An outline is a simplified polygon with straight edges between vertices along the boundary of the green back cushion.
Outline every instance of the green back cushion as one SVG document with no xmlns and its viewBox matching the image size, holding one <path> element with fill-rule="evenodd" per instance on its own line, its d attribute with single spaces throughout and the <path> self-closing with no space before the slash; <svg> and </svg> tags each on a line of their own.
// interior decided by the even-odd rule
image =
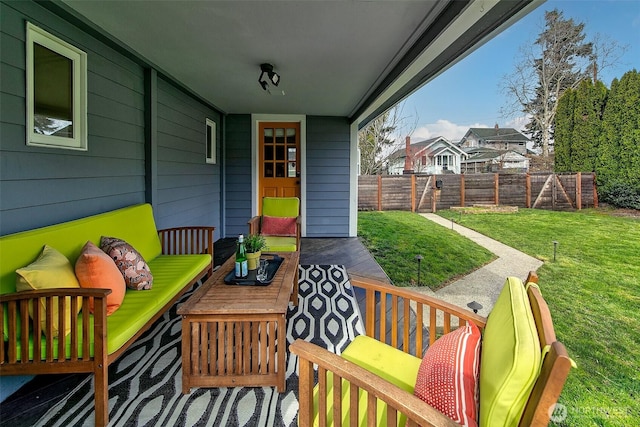
<svg viewBox="0 0 640 427">
<path fill-rule="evenodd" d="M 0 251 L 2 258 L 0 265 L 0 293 L 10 293 L 15 291 L 16 278 L 15 271 L 33 262 L 42 251 L 45 244 L 52 246 L 68 258 L 73 266 L 85 243 L 90 241 L 99 246 L 101 236 L 117 237 L 125 240 L 135 248 L 144 258 L 148 262 L 158 256 L 161 252 L 161 246 L 154 220 L 151 205 L 147 204 L 142 204 L 59 224 L 0 237 Z"/>
<path fill-rule="evenodd" d="M 525 288 L 519 278 L 509 277 L 499 296 L 493 309 L 488 317 L 484 333 L 481 351 L 480 382 L 480 427 L 517 425 L 539 372 L 541 361 L 541 350 L 535 323 Z"/>
<path fill-rule="evenodd" d="M 275 217 L 297 217 L 299 214 L 299 199 L 296 197 L 264 197 L 262 203 L 262 215 L 265 215 Z"/>
</svg>

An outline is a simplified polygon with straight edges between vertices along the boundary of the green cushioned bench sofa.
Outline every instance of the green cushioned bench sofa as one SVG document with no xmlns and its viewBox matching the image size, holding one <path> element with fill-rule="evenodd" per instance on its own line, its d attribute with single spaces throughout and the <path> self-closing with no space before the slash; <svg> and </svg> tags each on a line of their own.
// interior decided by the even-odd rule
<svg viewBox="0 0 640 427">
<path fill-rule="evenodd" d="M 95 425 L 108 425 L 108 367 L 185 292 L 196 282 L 213 271 L 213 249 L 214 227 L 185 227 L 157 230 L 151 205 L 141 204 L 59 224 L 0 237 L 0 318 L 0 333 L 4 338 L 4 345 L 0 347 L 0 375 L 32 375 L 58 373 L 93 373 L 95 377 Z M 16 270 L 28 265 L 37 259 L 46 244 L 67 257 L 70 263 L 74 264 L 86 242 L 91 241 L 99 247 L 101 236 L 116 237 L 126 241 L 143 256 L 153 276 L 153 288 L 146 290 L 126 290 L 123 302 L 113 314 L 107 316 L 107 296 L 112 292 L 108 289 L 64 288 L 16 292 Z M 80 310 L 78 316 L 70 318 L 70 324 L 60 328 L 59 335 L 42 333 L 34 338 L 34 330 L 41 330 L 40 323 L 30 319 L 28 307 L 37 300 L 47 306 L 47 316 L 51 316 L 49 308 L 57 304 L 61 314 L 69 303 L 72 313 Z M 58 326 L 65 316 L 46 320 Z M 94 309 L 91 315 L 89 305 L 92 301 Z M 72 331 L 65 335 L 65 328 Z M 64 296 L 76 298 L 55 298 Z"/>
</svg>

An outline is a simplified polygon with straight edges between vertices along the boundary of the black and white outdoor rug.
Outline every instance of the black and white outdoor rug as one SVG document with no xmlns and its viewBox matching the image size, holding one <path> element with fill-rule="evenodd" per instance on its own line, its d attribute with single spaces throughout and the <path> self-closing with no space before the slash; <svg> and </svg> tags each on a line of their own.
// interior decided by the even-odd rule
<svg viewBox="0 0 640 427">
<path fill-rule="evenodd" d="M 126 351 L 120 359 L 109 367 L 109 406 L 110 426 L 297 426 L 298 400 L 298 357 L 287 352 L 286 392 L 277 394 L 275 387 L 195 388 L 187 396 L 181 393 L 181 323 L 176 311 L 178 305 L 190 296 L 191 290 L 148 331 Z M 299 306 L 290 305 L 287 316 L 287 344 L 299 338 L 312 342 L 339 354 L 358 335 L 364 331 L 356 299 L 344 267 L 332 265 L 300 265 Z M 50 410 L 37 424 L 45 426 L 91 426 L 94 422 L 93 376 L 89 376 L 61 402 Z"/>
</svg>

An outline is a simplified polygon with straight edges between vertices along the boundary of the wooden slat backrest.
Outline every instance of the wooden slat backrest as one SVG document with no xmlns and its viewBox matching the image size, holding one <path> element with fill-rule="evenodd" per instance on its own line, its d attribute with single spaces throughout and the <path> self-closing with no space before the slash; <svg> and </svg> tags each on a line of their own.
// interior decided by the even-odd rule
<svg viewBox="0 0 640 427">
<path fill-rule="evenodd" d="M 435 298 L 409 290 L 392 286 L 386 283 L 372 279 L 351 275 L 350 280 L 354 287 L 363 287 L 366 293 L 365 308 L 365 329 L 367 335 L 417 357 L 422 358 L 427 342 L 430 346 L 440 336 L 449 332 L 472 321 L 482 330 L 486 322 L 485 318 L 469 311 Z M 425 324 L 424 312 L 429 312 L 427 328 L 416 326 Z"/>
</svg>

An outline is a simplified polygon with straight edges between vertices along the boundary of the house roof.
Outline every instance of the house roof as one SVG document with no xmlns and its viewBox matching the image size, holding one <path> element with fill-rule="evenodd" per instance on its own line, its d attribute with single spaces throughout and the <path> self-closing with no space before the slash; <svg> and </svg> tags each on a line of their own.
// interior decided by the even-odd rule
<svg viewBox="0 0 640 427">
<path fill-rule="evenodd" d="M 483 162 L 499 158 L 504 161 L 507 160 L 513 161 L 517 161 L 526 159 L 526 157 L 517 152 L 513 150 L 497 150 L 489 148 L 485 148 L 479 149 L 476 148 L 475 150 L 469 152 L 469 158 L 461 160 L 464 163 L 468 163 Z"/>
<path fill-rule="evenodd" d="M 114 46 L 119 47 L 143 65 L 152 67 L 224 113 L 300 114 L 342 116 L 362 126 L 422 86 L 540 4 L 540 0 L 500 0 L 495 2 L 443 0 L 353 1 L 155 1 L 103 1 L 64 0 L 44 4 Z M 281 78 L 279 86 L 266 93 L 258 83 L 261 63 L 271 63 Z"/>
<path fill-rule="evenodd" d="M 488 142 L 530 142 L 529 138 L 514 128 L 500 128 L 496 126 L 492 128 L 470 128 L 463 138 L 463 142 L 469 135 L 474 134 L 478 139 L 482 139 Z"/>
<path fill-rule="evenodd" d="M 431 157 L 442 153 L 446 151 L 456 152 L 458 154 L 466 157 L 467 153 L 445 138 L 441 136 L 436 137 L 412 143 L 409 146 L 412 156 L 415 157 L 419 155 L 426 155 Z M 403 159 L 406 157 L 406 147 L 393 152 L 388 158 L 392 160 Z M 445 146 L 436 146 L 438 142 L 442 142 Z"/>
</svg>

